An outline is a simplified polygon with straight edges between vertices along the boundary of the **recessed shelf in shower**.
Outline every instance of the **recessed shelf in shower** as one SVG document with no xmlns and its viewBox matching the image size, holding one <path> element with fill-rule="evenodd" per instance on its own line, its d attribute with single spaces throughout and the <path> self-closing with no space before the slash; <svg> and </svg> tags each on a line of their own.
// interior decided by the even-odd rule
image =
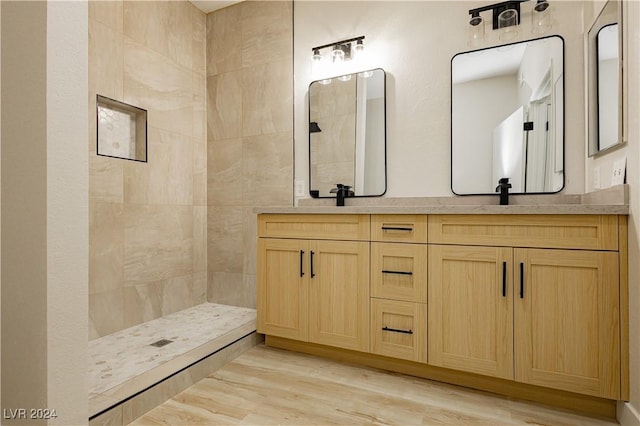
<svg viewBox="0 0 640 426">
<path fill-rule="evenodd" d="M 97 94 L 96 104 L 97 122 L 97 155 L 147 162 L 147 111 L 143 109 Z"/>
</svg>

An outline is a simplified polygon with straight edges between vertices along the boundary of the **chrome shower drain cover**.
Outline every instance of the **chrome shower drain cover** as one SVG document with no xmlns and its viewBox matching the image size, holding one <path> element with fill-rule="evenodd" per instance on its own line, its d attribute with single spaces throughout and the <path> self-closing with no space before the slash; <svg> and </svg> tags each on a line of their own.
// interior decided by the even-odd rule
<svg viewBox="0 0 640 426">
<path fill-rule="evenodd" d="M 155 342 L 149 345 L 156 347 L 162 347 L 168 345 L 168 344 L 174 342 L 171 340 L 166 339 L 162 339 L 160 340 Z"/>
</svg>

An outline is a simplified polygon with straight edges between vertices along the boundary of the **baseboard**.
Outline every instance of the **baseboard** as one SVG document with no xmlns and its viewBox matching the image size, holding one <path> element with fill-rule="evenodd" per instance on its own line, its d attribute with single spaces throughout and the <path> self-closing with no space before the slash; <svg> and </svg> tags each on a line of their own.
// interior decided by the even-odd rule
<svg viewBox="0 0 640 426">
<path fill-rule="evenodd" d="M 634 406 L 627 402 L 620 401 L 617 405 L 617 413 L 616 418 L 621 426 L 640 426 L 640 414 Z"/>
</svg>

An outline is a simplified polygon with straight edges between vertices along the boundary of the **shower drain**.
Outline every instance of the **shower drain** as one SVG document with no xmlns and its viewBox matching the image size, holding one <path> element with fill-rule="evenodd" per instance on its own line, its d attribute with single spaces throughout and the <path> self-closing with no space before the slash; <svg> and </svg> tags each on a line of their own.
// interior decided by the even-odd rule
<svg viewBox="0 0 640 426">
<path fill-rule="evenodd" d="M 161 339 L 149 345 L 156 347 L 162 347 L 167 345 L 168 344 L 174 342 L 171 340 L 165 339 Z"/>
</svg>

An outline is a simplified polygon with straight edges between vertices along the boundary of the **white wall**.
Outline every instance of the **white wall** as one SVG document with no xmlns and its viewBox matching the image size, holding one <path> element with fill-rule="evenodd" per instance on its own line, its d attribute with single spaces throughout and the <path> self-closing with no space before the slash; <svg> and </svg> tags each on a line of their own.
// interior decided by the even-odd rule
<svg viewBox="0 0 640 426">
<path fill-rule="evenodd" d="M 2 112 L 2 203 L 2 262 L 2 363 L 1 380 L 3 409 L 51 408 L 56 410 L 57 417 L 50 424 L 84 424 L 88 418 L 87 354 L 88 232 L 88 162 L 87 153 L 88 117 L 87 52 L 88 36 L 87 2 L 1 2 Z"/>
<path fill-rule="evenodd" d="M 517 74 L 513 74 L 456 84 L 452 91 L 452 96 L 457 99 L 456 108 L 451 112 L 455 122 L 464 124 L 451 130 L 456 143 L 456 148 L 453 152 L 453 158 L 457 165 L 455 176 L 452 183 L 456 193 L 463 194 L 493 193 L 498 182 L 493 180 L 493 131 L 498 126 L 508 117 L 521 106 L 518 99 Z M 487 102 L 483 105 L 473 102 L 464 102 L 463 99 L 483 99 Z M 479 124 L 477 126 L 463 125 L 470 122 Z M 499 104 L 495 103 L 499 99 Z"/>
<path fill-rule="evenodd" d="M 450 196 L 450 61 L 455 54 L 469 49 L 466 45 L 468 10 L 487 4 L 483 1 L 428 1 L 412 2 L 368 1 L 346 2 L 297 1 L 294 8 L 295 179 L 308 181 L 307 88 L 313 77 L 311 73 L 311 47 L 365 34 L 365 44 L 369 57 L 367 68 L 382 67 L 387 73 L 387 113 L 388 197 Z M 572 76 L 566 80 L 566 193 L 582 193 L 584 189 L 584 126 L 582 2 L 558 1 L 551 3 L 555 23 L 552 33 L 562 35 L 565 40 L 565 75 Z M 518 40 L 530 39 L 530 18 L 532 2 L 522 4 L 522 21 Z M 496 33 L 487 27 L 487 47 L 499 44 Z"/>
</svg>

